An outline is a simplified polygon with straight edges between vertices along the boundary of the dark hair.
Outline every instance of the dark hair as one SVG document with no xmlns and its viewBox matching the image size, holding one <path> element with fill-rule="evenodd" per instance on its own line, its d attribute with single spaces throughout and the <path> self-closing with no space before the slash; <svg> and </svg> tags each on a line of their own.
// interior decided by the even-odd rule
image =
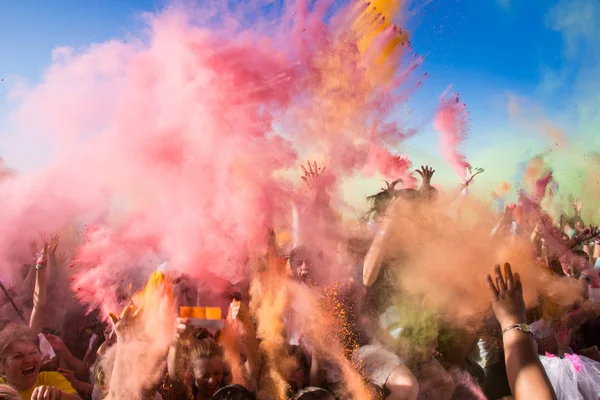
<svg viewBox="0 0 600 400">
<path fill-rule="evenodd" d="M 220 389 L 213 395 L 212 400 L 256 400 L 256 396 L 246 388 L 240 385 L 229 385 Z"/>
<path fill-rule="evenodd" d="M 573 250 L 572 253 L 577 256 L 583 257 L 584 258 L 588 261 L 590 261 L 590 257 L 589 256 L 585 251 L 581 250 Z"/>
<path fill-rule="evenodd" d="M 326 390 L 319 388 L 313 387 L 309 387 L 298 392 L 293 398 L 293 400 L 333 400 L 334 396 Z"/>
</svg>

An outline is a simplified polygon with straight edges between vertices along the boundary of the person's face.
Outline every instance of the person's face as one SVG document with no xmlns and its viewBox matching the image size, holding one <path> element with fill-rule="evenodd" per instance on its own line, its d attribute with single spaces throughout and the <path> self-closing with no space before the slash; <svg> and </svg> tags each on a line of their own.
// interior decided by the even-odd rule
<svg viewBox="0 0 600 400">
<path fill-rule="evenodd" d="M 2 374 L 6 376 L 7 382 L 12 386 L 18 390 L 26 390 L 32 387 L 35 383 L 38 375 L 41 362 L 41 356 L 38 347 L 34 343 L 17 341 L 10 346 L 7 354 L 5 360 L 0 367 Z"/>
<path fill-rule="evenodd" d="M 562 255 L 559 260 L 564 273 L 569 276 L 577 276 L 583 271 L 589 268 L 588 262 L 585 257 L 574 255 L 568 256 L 570 255 Z"/>
<path fill-rule="evenodd" d="M 291 264 L 291 268 L 295 278 L 303 282 L 306 282 L 310 280 L 311 264 L 306 259 L 298 258 Z"/>
<path fill-rule="evenodd" d="M 202 395 L 208 398 L 212 397 L 215 392 L 220 388 L 223 380 L 223 363 L 221 358 L 217 357 L 214 357 L 209 359 L 197 359 L 192 362 L 192 368 L 194 375 L 196 387 Z"/>
</svg>

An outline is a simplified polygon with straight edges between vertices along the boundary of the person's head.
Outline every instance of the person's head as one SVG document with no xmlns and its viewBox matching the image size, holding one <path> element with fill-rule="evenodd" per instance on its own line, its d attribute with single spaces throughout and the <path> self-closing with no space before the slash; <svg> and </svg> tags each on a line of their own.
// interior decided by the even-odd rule
<svg viewBox="0 0 600 400">
<path fill-rule="evenodd" d="M 14 326 L 16 327 L 6 328 L 0 333 L 0 375 L 4 376 L 8 384 L 18 390 L 26 390 L 32 387 L 35 383 L 39 372 L 41 361 L 41 356 L 39 348 L 39 339 L 28 327 L 22 326 Z"/>
<path fill-rule="evenodd" d="M 9 319 L 1 319 L 0 322 L 0 332 L 4 330 L 5 329 L 7 329 L 15 327 L 18 325 L 17 323 Z"/>
<path fill-rule="evenodd" d="M 256 396 L 246 388 L 240 385 L 228 385 L 218 390 L 213 396 L 211 400 L 256 400 Z"/>
<path fill-rule="evenodd" d="M 103 367 L 102 363 L 104 359 L 102 357 L 98 357 L 95 362 L 93 366 L 92 372 L 93 376 L 93 381 L 95 384 L 95 388 L 96 392 L 98 398 L 101 399 L 105 398 L 108 394 L 108 383 L 106 378 L 106 374 Z"/>
<path fill-rule="evenodd" d="M 0 400 L 20 400 L 21 398 L 17 391 L 8 385 L 2 384 L 0 384 Z"/>
<path fill-rule="evenodd" d="M 293 400 L 335 400 L 334 396 L 326 390 L 320 388 L 312 387 L 304 389 L 297 393 L 293 398 Z"/>
<path fill-rule="evenodd" d="M 223 351 L 219 344 L 213 339 L 205 335 L 199 334 L 191 345 L 188 359 L 189 365 L 193 372 L 196 386 L 200 394 L 209 399 L 222 385 L 224 373 Z"/>
<path fill-rule="evenodd" d="M 304 246 L 298 246 L 291 251 L 289 258 L 289 262 L 292 273 L 294 278 L 302 282 L 307 282 L 311 281 L 312 275 L 314 268 L 314 255 Z"/>
<path fill-rule="evenodd" d="M 589 256 L 583 251 L 579 250 L 575 250 L 571 252 L 563 255 L 559 259 L 562 269 L 565 274 L 569 276 L 578 276 L 583 271 L 591 267 L 589 263 Z"/>
<path fill-rule="evenodd" d="M 289 353 L 291 357 L 295 359 L 295 366 L 288 378 L 288 383 L 290 386 L 292 391 L 294 392 L 303 388 L 306 386 L 308 376 L 310 372 L 310 368 L 306 357 L 302 349 L 298 346 L 291 346 Z"/>
</svg>

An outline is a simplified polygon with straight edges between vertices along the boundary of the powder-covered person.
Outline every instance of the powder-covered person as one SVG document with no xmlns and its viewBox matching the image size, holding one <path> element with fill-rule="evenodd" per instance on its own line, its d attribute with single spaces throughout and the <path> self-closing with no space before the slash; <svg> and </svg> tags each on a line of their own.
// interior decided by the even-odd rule
<svg viewBox="0 0 600 400">
<path fill-rule="evenodd" d="M 41 356 L 39 345 L 39 339 L 29 328 L 21 326 L 14 326 L 3 330 L 0 334 L 0 367 L 1 383 L 7 384 L 15 389 L 23 400 L 81 400 L 76 391 L 65 377 L 57 372 L 40 372 Z"/>
</svg>

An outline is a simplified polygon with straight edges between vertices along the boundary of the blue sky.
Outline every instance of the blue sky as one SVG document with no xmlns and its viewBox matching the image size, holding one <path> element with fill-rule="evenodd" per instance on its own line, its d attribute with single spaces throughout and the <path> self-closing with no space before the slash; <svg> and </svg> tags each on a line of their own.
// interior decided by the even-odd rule
<svg viewBox="0 0 600 400">
<path fill-rule="evenodd" d="M 539 138 L 535 133 L 523 131 L 523 127 L 511 125 L 507 110 L 508 93 L 518 95 L 556 120 L 558 124 L 574 128 L 567 133 L 574 136 L 582 131 L 595 133 L 595 123 L 599 122 L 593 88 L 600 87 L 595 73 L 600 71 L 600 55 L 594 43 L 600 36 L 600 28 L 596 28 L 595 17 L 600 15 L 600 0 L 431 0 L 427 5 L 418 8 L 408 22 L 415 50 L 427 57 L 422 69 L 431 76 L 411 101 L 412 121 L 422 129 L 423 133 L 408 143 L 408 151 L 435 157 L 435 135 L 430 126 L 437 98 L 449 84 L 453 84 L 471 111 L 471 137 L 465 147 L 471 159 L 484 158 L 482 149 L 511 135 L 524 135 Z M 91 43 L 126 37 L 128 33 L 142 26 L 140 12 L 159 10 L 164 2 L 160 0 L 80 0 L 26 1 L 0 0 L 0 80 L 0 131 L 10 112 L 7 92 L 9 86 L 22 79 L 30 83 L 37 82 L 50 62 L 52 49 L 59 46 L 82 47 Z M 6 148 L 7 138 L 0 133 L 0 153 Z M 522 144 L 522 153 L 528 149 Z M 12 161 L 9 153 L 4 157 Z"/>
</svg>

